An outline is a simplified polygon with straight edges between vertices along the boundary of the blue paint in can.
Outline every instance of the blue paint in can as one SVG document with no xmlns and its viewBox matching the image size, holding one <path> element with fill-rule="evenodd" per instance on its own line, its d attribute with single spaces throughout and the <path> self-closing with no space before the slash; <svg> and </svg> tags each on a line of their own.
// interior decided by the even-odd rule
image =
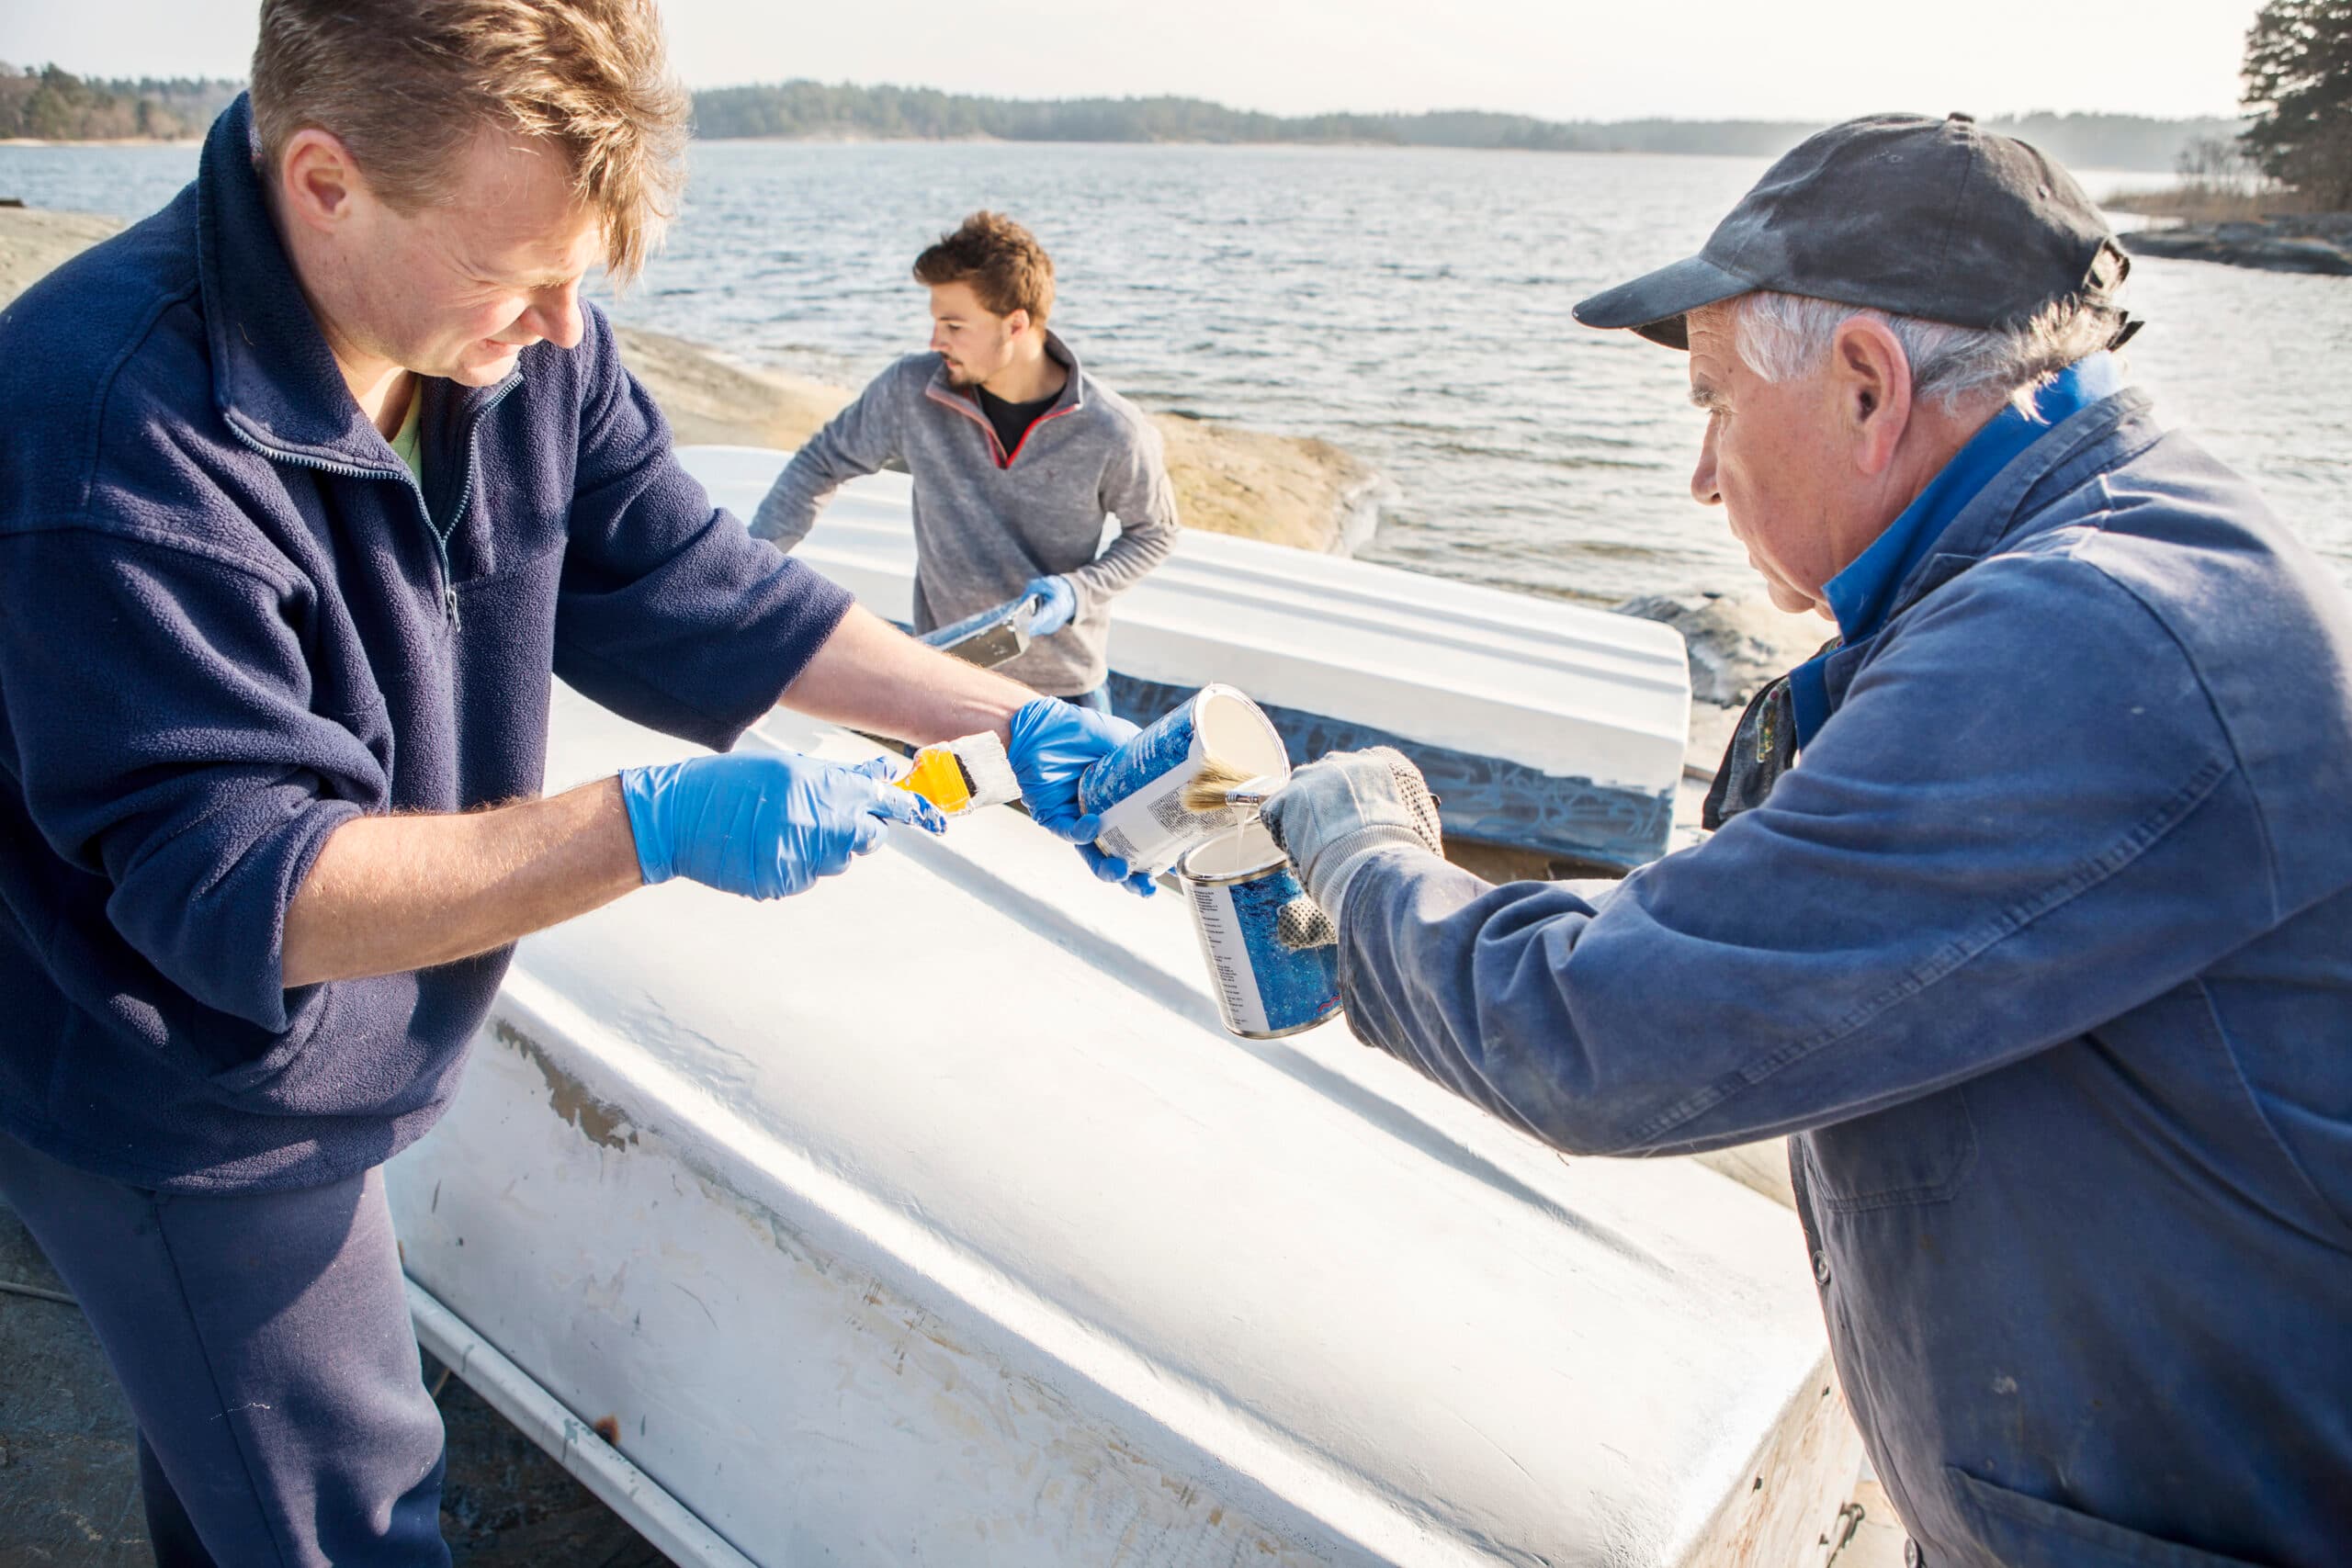
<svg viewBox="0 0 2352 1568">
<path fill-rule="evenodd" d="M 1336 945 L 1294 948 L 1280 939 L 1283 911 L 1306 898 L 1297 878 L 1261 825 L 1253 821 L 1186 856 L 1180 870 L 1222 1019 L 1228 1031 L 1243 1038 L 1266 1039 L 1293 1034 L 1321 1023 L 1340 1011 Z"/>
</svg>

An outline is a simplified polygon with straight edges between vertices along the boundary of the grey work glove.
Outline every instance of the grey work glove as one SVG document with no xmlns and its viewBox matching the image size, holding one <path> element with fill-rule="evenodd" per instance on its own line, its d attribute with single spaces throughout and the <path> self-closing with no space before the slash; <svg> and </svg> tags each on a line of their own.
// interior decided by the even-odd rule
<svg viewBox="0 0 2352 1568">
<path fill-rule="evenodd" d="M 1295 865 L 1311 898 L 1337 922 L 1348 882 L 1371 852 L 1400 844 L 1442 853 L 1437 803 L 1415 765 L 1396 750 L 1383 747 L 1357 752 L 1335 752 L 1296 770 L 1261 808 L 1262 820 Z"/>
<path fill-rule="evenodd" d="M 1302 895 L 1284 903 L 1277 912 L 1276 939 L 1282 946 L 1293 952 L 1304 952 L 1337 944 L 1337 932 L 1329 918 L 1310 897 Z"/>
</svg>

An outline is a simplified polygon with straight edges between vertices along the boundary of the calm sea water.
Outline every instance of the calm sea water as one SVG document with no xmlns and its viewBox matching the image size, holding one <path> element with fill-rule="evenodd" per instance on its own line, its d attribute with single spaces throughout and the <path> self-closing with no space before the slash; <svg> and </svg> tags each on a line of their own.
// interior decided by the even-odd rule
<svg viewBox="0 0 2352 1568">
<path fill-rule="evenodd" d="M 1702 422 L 1685 400 L 1682 357 L 1630 337 L 1577 328 L 1568 308 L 1589 292 L 1688 253 L 1764 165 L 1756 160 L 1367 149 L 718 142 L 695 146 L 687 210 L 640 286 L 610 306 L 618 319 L 721 346 L 741 357 L 855 385 L 925 338 L 924 298 L 906 272 L 921 245 L 972 208 L 993 205 L 1029 221 L 1055 254 L 1060 291 L 1055 323 L 1097 374 L 1146 406 L 1331 439 L 1378 467 L 1392 486 L 1366 556 L 1462 578 L 1603 602 L 1643 592 L 1748 585 L 1744 556 L 1685 487 Z M 2131 348 L 2132 367 L 2165 412 L 2263 485 L 2280 513 L 2352 578 L 2352 282 L 2144 258 L 2133 269 L 2133 307 L 2153 322 Z M 138 215 L 159 206 L 194 170 L 193 149 L 0 149 L 0 192 L 40 205 Z M 2148 178 L 2087 172 L 2086 187 L 2102 193 Z"/>
</svg>

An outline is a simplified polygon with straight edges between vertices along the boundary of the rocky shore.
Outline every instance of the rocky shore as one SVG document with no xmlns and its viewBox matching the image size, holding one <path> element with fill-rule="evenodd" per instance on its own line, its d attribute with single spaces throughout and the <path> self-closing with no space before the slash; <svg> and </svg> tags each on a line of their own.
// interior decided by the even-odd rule
<svg viewBox="0 0 2352 1568">
<path fill-rule="evenodd" d="M 1313 550 L 1344 553 L 1369 533 L 1381 477 L 1370 467 L 1329 441 L 1267 433 L 1164 412 L 1152 416 L 1162 433 L 1181 514 L 1187 525 Z M 626 360 L 670 417 L 679 441 L 795 448 L 851 398 L 854 390 L 741 363 L 700 344 L 625 326 L 619 331 Z M 0 307 L 58 263 L 121 227 L 115 220 L 93 215 L 0 207 Z"/>
<path fill-rule="evenodd" d="M 1690 669 L 1692 698 L 1686 744 L 1686 778 L 1697 781 L 1711 779 L 1746 705 L 1766 684 L 1812 656 L 1837 630 L 1831 623 L 1813 615 L 1792 615 L 1777 609 L 1760 590 L 1644 596 L 1612 606 L 1616 612 L 1670 625 L 1684 637 Z M 1677 820 L 1695 822 L 1696 795 L 1688 790 Z"/>
<path fill-rule="evenodd" d="M 121 226 L 117 220 L 98 215 L 0 207 L 0 309 L 62 261 L 118 231 Z"/>
<path fill-rule="evenodd" d="M 2244 221 L 2187 222 L 2173 226 L 2129 231 L 2119 237 L 2132 254 L 2207 261 L 2276 271 L 2352 276 L 2352 212 L 2280 216 Z"/>
<path fill-rule="evenodd" d="M 1318 551 L 1343 553 L 1364 536 L 1379 478 L 1372 468 L 1336 446 L 1318 439 L 1281 435 L 1170 413 L 1152 415 L 1163 437 L 1181 517 L 1189 526 Z M 797 447 L 853 397 L 853 389 L 743 364 L 684 340 L 625 325 L 617 330 L 628 366 L 661 403 L 681 443 Z"/>
</svg>

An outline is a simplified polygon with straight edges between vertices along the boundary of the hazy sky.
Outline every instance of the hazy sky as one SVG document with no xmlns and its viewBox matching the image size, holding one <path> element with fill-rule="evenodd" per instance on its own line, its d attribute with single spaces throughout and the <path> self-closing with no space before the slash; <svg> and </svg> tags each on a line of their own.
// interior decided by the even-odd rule
<svg viewBox="0 0 2352 1568">
<path fill-rule="evenodd" d="M 863 0 L 852 5 L 768 0 L 666 0 L 675 62 L 692 86 L 799 78 L 926 85 L 1012 96 L 1177 94 L 1281 113 L 1475 107 L 1561 118 L 1827 118 L 1885 108 L 1992 114 L 2039 107 L 2176 116 L 2234 114 L 2244 35 L 2260 0 L 2157 0 L 2108 7 L 2033 0 L 1971 0 L 1934 6 L 1913 0 Z M 94 75 L 243 75 L 254 36 L 255 0 L 0 0 L 0 61 L 56 63 Z"/>
</svg>

